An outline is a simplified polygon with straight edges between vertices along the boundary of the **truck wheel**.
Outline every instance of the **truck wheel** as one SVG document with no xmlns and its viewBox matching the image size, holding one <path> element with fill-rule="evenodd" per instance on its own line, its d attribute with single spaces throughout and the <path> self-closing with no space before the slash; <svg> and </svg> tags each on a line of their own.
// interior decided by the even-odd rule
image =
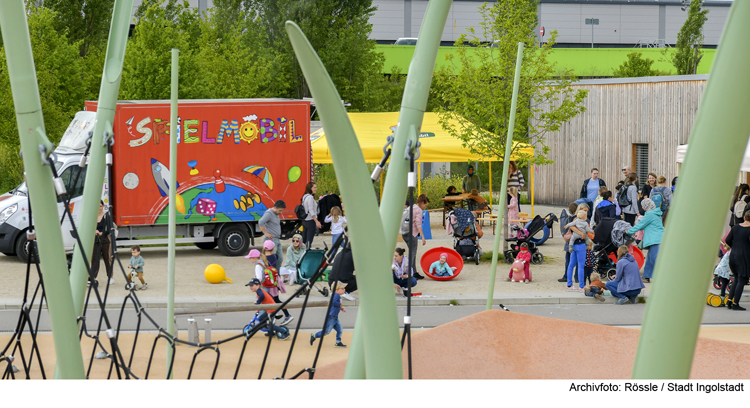
<svg viewBox="0 0 750 408">
<path fill-rule="evenodd" d="M 245 254 L 248 250 L 250 242 L 250 236 L 248 230 L 244 226 L 238 225 L 231 225 L 222 229 L 219 239 L 218 245 L 221 252 L 226 256 L 240 256 Z"/>
<path fill-rule="evenodd" d="M 29 259 L 29 247 L 31 246 L 28 240 L 27 241 L 26 231 L 23 231 L 19 236 L 16 241 L 15 252 L 16 250 L 16 255 L 21 262 L 27 263 Z M 32 257 L 32 263 L 34 260 Z"/>
<path fill-rule="evenodd" d="M 217 247 L 218 244 L 214 241 L 215 242 L 199 242 L 195 243 L 195 246 L 201 249 L 206 250 L 211 250 Z"/>
</svg>

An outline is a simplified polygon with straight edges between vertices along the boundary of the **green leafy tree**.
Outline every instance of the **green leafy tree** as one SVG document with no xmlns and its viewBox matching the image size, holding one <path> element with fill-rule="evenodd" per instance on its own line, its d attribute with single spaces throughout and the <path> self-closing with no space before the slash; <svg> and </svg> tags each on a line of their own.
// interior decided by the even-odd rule
<svg viewBox="0 0 750 408">
<path fill-rule="evenodd" d="M 616 69 L 613 69 L 613 77 L 641 77 L 652 76 L 667 75 L 668 73 L 652 69 L 651 67 L 654 61 L 648 58 L 643 58 L 641 52 L 632 52 L 627 55 L 627 60 Z"/>
<path fill-rule="evenodd" d="M 105 48 L 111 20 L 114 0 L 98 0 L 92 1 L 70 0 L 45 0 L 40 2 L 46 8 L 56 12 L 55 21 L 56 30 L 65 30 L 72 42 L 80 41 L 80 57 L 86 56 L 92 48 Z"/>
<path fill-rule="evenodd" d="M 84 101 L 83 70 L 82 60 L 79 56 L 80 41 L 70 42 L 66 30 L 58 31 L 57 26 L 57 13 L 45 8 L 30 8 L 28 18 L 28 22 L 40 96 L 47 137 L 55 144 L 59 142 L 65 130 L 77 111 L 81 109 Z M 0 122 L 4 124 L 0 129 L 0 190 L 6 191 L 22 181 L 22 164 L 18 155 L 20 144 L 7 66 L 5 48 L 0 51 L 0 116 Z"/>
<path fill-rule="evenodd" d="M 435 103 L 442 126 L 453 136 L 461 139 L 465 148 L 489 158 L 504 157 L 514 78 L 518 42 L 525 43 L 513 141 L 531 144 L 536 148 L 535 155 L 522 157 L 519 162 L 548 163 L 549 148 L 544 141 L 546 132 L 558 130 L 561 125 L 585 110 L 582 103 L 587 94 L 586 90 L 574 90 L 568 86 L 574 79 L 572 72 L 558 69 L 547 59 L 558 36 L 555 30 L 540 49 L 534 30 L 537 25 L 537 0 L 509 0 L 480 6 L 479 11 L 483 18 L 477 31 L 473 28 L 468 29 L 469 34 L 460 36 L 455 43 L 456 51 L 448 57 L 450 64 L 435 74 L 436 92 L 431 95 L 439 100 Z M 470 46 L 479 47 L 479 52 L 467 53 Z M 547 102 L 552 108 L 543 109 Z"/>
<path fill-rule="evenodd" d="M 675 49 L 671 55 L 671 62 L 675 66 L 678 75 L 688 75 L 697 73 L 697 67 L 704 54 L 701 49 L 704 41 L 703 26 L 707 19 L 708 9 L 701 10 L 702 0 L 692 0 L 689 7 L 686 21 L 678 33 Z"/>
</svg>

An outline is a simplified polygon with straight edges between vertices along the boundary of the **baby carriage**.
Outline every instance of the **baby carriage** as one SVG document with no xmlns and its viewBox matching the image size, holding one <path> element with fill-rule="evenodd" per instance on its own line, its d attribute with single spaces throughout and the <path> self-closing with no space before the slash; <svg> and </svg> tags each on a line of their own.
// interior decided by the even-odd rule
<svg viewBox="0 0 750 408">
<path fill-rule="evenodd" d="M 325 274 L 321 275 L 321 279 L 323 283 L 322 289 L 318 287 L 316 283 L 309 281 L 314 277 L 315 273 L 322 264 L 325 269 L 328 265 L 326 255 L 327 249 L 320 249 L 312 248 L 307 251 L 297 263 L 297 281 L 308 283 L 310 287 L 316 289 L 322 296 L 327 297 L 330 293 L 326 283 L 326 279 Z"/>
<path fill-rule="evenodd" d="M 505 261 L 509 264 L 513 263 L 520 250 L 520 245 L 525 242 L 528 246 L 528 249 L 531 254 L 531 263 L 537 265 L 543 263 L 544 257 L 542 253 L 538 251 L 536 243 L 532 240 L 534 236 L 543 230 L 545 226 L 550 230 L 554 222 L 558 221 L 557 215 L 550 213 L 543 218 L 539 215 L 535 216 L 533 220 L 528 225 L 525 231 L 520 231 L 516 238 L 507 238 L 506 241 L 510 243 L 510 249 L 504 252 Z"/>
<path fill-rule="evenodd" d="M 460 208 L 456 208 L 448 214 L 449 223 L 453 231 L 454 243 L 454 250 L 460 254 L 463 259 L 473 259 L 478 266 L 482 252 L 478 244 L 476 220 L 474 213 L 468 210 Z"/>
<path fill-rule="evenodd" d="M 628 222 L 613 218 L 602 218 L 595 228 L 593 242 L 595 243 L 594 252 L 597 266 L 595 270 L 604 272 L 599 272 L 601 276 L 613 280 L 616 274 L 616 256 L 617 250 L 620 246 L 625 245 L 629 246 L 631 252 L 637 252 L 642 260 L 642 253 L 636 248 L 629 245 L 633 242 L 633 237 L 625 232 L 632 227 Z M 640 257 L 634 254 L 637 259 Z M 639 267 L 641 266 L 639 261 Z"/>
</svg>

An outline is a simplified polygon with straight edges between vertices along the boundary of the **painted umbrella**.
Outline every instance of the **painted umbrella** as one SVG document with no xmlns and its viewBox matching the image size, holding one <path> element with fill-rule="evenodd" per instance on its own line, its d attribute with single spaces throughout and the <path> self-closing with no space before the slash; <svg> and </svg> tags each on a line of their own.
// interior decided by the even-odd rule
<svg viewBox="0 0 750 408">
<path fill-rule="evenodd" d="M 253 166 L 246 167 L 243 171 L 254 175 L 260 178 L 269 188 L 269 189 L 273 190 L 273 180 L 272 176 L 270 172 L 267 168 L 262 166 L 255 165 Z"/>
</svg>

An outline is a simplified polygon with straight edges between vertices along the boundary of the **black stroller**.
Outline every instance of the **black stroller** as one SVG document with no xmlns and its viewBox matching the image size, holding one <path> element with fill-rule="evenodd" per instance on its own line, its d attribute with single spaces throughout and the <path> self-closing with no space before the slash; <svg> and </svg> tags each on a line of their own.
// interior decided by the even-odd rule
<svg viewBox="0 0 750 408">
<path fill-rule="evenodd" d="M 543 230 L 545 226 L 549 229 L 551 229 L 554 222 L 558 221 L 557 215 L 550 213 L 543 218 L 539 215 L 535 216 L 526 229 L 528 232 L 524 237 L 520 238 L 516 237 L 512 238 L 507 238 L 506 241 L 510 243 L 510 249 L 504 252 L 504 256 L 506 263 L 511 264 L 513 263 L 520 250 L 520 245 L 525 242 L 528 246 L 528 249 L 531 254 L 531 263 L 537 265 L 543 263 L 544 257 L 542 253 L 538 251 L 536 243 L 530 240 L 538 233 Z"/>
<path fill-rule="evenodd" d="M 460 254 L 463 259 L 471 259 L 478 265 L 482 252 L 478 244 L 478 233 L 476 223 L 476 218 L 473 212 L 461 208 L 457 208 L 448 213 L 448 219 L 453 229 L 454 245 L 454 250 Z"/>
<path fill-rule="evenodd" d="M 602 276 L 610 280 L 614 279 L 616 272 L 616 262 L 609 256 L 613 253 L 616 260 L 616 253 L 619 246 L 628 245 L 633 241 L 633 237 L 625 232 L 632 227 L 628 222 L 613 218 L 603 218 L 595 228 L 593 241 L 595 244 L 594 251 L 596 262 L 596 271 Z"/>
</svg>

